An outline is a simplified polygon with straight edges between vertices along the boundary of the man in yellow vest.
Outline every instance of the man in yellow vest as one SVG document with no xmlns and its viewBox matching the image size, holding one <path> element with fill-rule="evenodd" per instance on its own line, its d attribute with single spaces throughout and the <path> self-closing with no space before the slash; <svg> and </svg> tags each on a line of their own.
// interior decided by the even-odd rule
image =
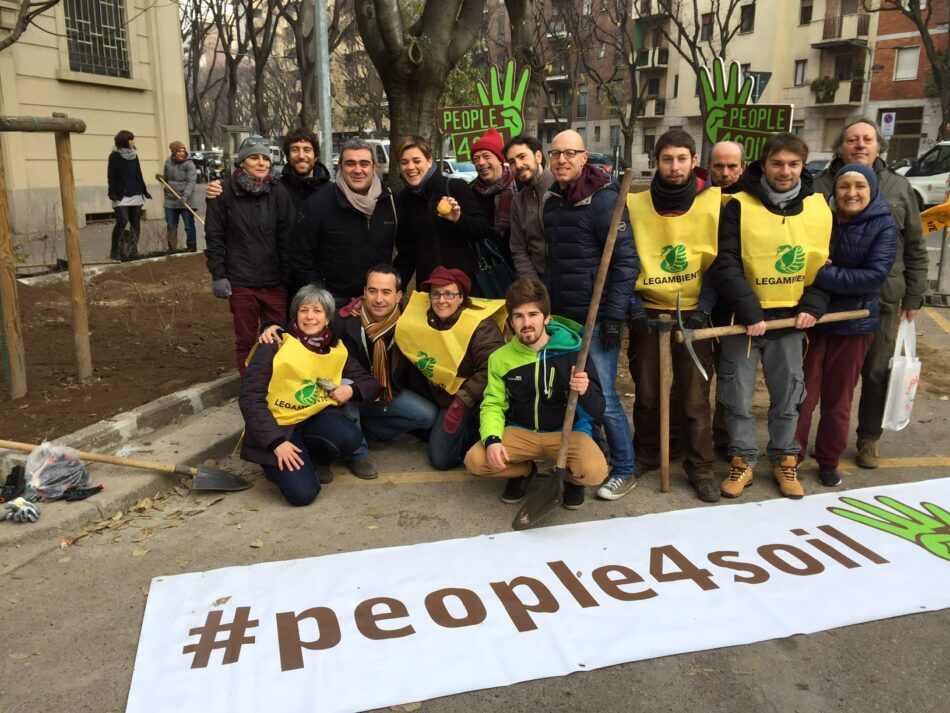
<svg viewBox="0 0 950 713">
<path fill-rule="evenodd" d="M 631 329 L 628 349 L 629 365 L 637 390 L 633 409 L 634 443 L 638 474 L 659 467 L 660 425 L 660 369 L 658 332 L 650 330 L 649 321 L 664 313 L 674 316 L 679 294 L 687 328 L 705 328 L 716 300 L 715 291 L 704 277 L 716 255 L 721 196 L 719 188 L 708 187 L 705 171 L 696 172 L 697 155 L 694 139 L 682 129 L 672 129 L 659 136 L 653 152 L 658 166 L 649 191 L 628 195 L 626 200 L 641 270 L 628 319 Z M 692 361 L 684 345 L 673 344 L 672 363 L 678 398 L 685 471 L 700 500 L 713 503 L 719 499 L 719 487 L 714 480 L 709 385 Z M 711 340 L 695 342 L 695 353 L 710 371 L 714 360 Z"/>
<path fill-rule="evenodd" d="M 730 439 L 731 471 L 720 487 L 723 495 L 737 498 L 751 482 L 758 455 L 751 404 L 755 388 L 757 363 L 761 359 L 770 398 L 767 453 L 782 496 L 798 499 L 805 493 L 797 478 L 797 408 L 804 396 L 803 355 L 803 330 L 813 326 L 827 309 L 829 295 L 813 285 L 816 275 L 828 258 L 832 215 L 822 194 L 813 193 L 810 174 L 803 170 L 808 154 L 807 144 L 795 134 L 775 134 L 764 143 L 759 161 L 751 164 L 741 179 L 743 189 L 724 206 L 719 223 L 719 252 L 708 275 L 736 323 L 746 326 L 746 334 L 721 339 L 718 398 L 724 406 Z M 794 316 L 796 328 L 766 332 L 766 321 Z"/>
</svg>

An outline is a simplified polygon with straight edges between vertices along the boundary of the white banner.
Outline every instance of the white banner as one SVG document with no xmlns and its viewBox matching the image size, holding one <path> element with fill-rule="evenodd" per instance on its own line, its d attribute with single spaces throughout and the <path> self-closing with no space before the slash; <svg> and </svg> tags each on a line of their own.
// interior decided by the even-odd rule
<svg viewBox="0 0 950 713">
<path fill-rule="evenodd" d="M 950 478 L 813 496 L 706 508 L 288 561 L 157 578 L 151 584 L 127 707 L 128 713 L 359 711 L 655 657 L 778 638 L 950 606 Z"/>
</svg>

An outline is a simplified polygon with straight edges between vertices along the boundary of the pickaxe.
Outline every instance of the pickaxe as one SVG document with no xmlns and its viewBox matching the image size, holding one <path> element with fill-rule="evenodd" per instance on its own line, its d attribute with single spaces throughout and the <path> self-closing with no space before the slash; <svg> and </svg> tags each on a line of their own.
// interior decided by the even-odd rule
<svg viewBox="0 0 950 713">
<path fill-rule="evenodd" d="M 679 326 L 681 331 L 676 334 L 677 343 L 684 343 L 688 345 L 694 341 L 733 335 L 741 335 L 746 333 L 746 325 L 735 325 L 719 327 L 714 327 L 692 330 L 685 328 L 681 321 Z M 853 310 L 826 314 L 817 320 L 817 324 L 823 324 L 865 318 L 869 316 L 869 310 Z M 796 318 L 792 317 L 775 320 L 765 321 L 766 331 L 791 328 L 795 327 Z M 687 348 L 698 368 L 705 373 L 692 348 Z"/>
</svg>

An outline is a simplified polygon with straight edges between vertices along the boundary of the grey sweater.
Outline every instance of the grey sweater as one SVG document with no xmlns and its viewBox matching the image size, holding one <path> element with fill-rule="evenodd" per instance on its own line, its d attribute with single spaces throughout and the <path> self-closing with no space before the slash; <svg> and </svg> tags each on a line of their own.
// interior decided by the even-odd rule
<svg viewBox="0 0 950 713">
<path fill-rule="evenodd" d="M 510 218 L 511 224 L 510 247 L 517 274 L 520 278 L 529 277 L 541 279 L 547 267 L 546 246 L 543 229 L 542 206 L 545 194 L 554 182 L 554 176 L 549 170 L 545 169 L 536 184 L 523 186 L 512 199 Z"/>
<path fill-rule="evenodd" d="M 190 206 L 196 183 L 196 168 L 193 162 L 188 159 L 178 164 L 170 156 L 165 162 L 163 178 Z M 164 207 L 172 209 L 184 209 L 184 205 L 165 187 L 164 192 Z"/>
</svg>

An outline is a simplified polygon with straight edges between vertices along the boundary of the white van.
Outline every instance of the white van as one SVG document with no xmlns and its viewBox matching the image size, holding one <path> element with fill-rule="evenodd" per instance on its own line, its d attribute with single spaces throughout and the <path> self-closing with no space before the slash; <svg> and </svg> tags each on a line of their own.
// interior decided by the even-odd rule
<svg viewBox="0 0 950 713">
<path fill-rule="evenodd" d="M 929 206 L 942 204 L 946 199 L 948 182 L 950 182 L 950 141 L 944 141 L 936 144 L 927 152 L 914 161 L 903 173 L 910 183 L 917 197 L 919 206 L 922 211 Z M 898 173 L 903 172 L 899 168 Z"/>
<path fill-rule="evenodd" d="M 390 140 L 385 140 L 367 139 L 366 142 L 373 147 L 375 161 L 377 174 L 382 177 L 388 175 L 390 164 Z"/>
</svg>

